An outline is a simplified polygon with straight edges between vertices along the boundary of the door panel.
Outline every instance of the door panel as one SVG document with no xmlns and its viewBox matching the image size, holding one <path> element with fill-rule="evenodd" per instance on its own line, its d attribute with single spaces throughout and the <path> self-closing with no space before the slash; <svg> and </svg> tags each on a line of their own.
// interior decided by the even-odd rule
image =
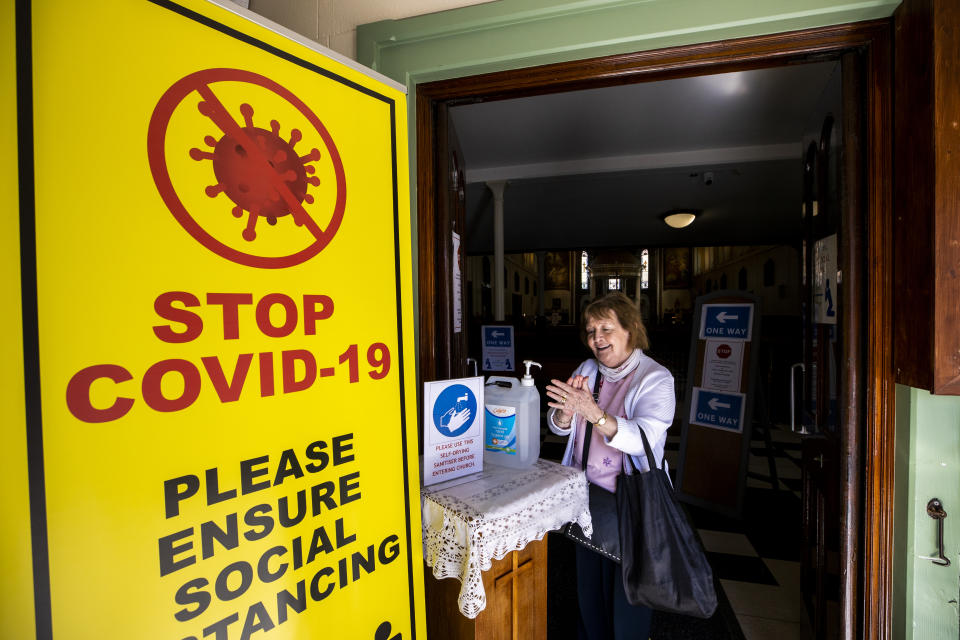
<svg viewBox="0 0 960 640">
<path fill-rule="evenodd" d="M 436 304 L 430 306 L 435 322 L 434 348 L 435 364 L 435 379 L 456 378 L 467 375 L 467 330 L 463 286 L 466 279 L 464 242 L 465 234 L 465 182 L 463 156 L 446 104 L 438 108 L 436 124 L 437 132 L 436 208 L 438 217 L 435 241 L 436 290 L 432 292 L 421 292 L 421 296 L 435 296 Z M 453 234 L 457 234 L 461 240 L 455 247 Z M 453 276 L 456 270 L 460 275 L 459 280 Z"/>
<path fill-rule="evenodd" d="M 844 321 L 844 314 L 860 312 L 851 308 L 848 290 L 858 285 L 849 273 L 844 281 L 840 267 L 851 258 L 849 246 L 844 242 L 860 212 L 844 207 L 845 182 L 857 178 L 844 173 L 844 155 L 859 153 L 856 148 L 844 146 L 842 110 L 857 110 L 856 102 L 845 102 L 841 83 L 842 69 L 838 68 L 833 85 L 825 91 L 823 100 L 805 144 L 802 217 L 803 221 L 801 311 L 803 342 L 802 390 L 799 395 L 799 419 L 801 436 L 802 508 L 801 589 L 814 636 L 818 638 L 840 637 L 841 627 L 841 524 L 839 516 L 845 489 L 841 480 L 841 442 L 846 431 L 858 427 L 840 420 L 840 402 L 845 376 L 852 372 L 840 367 L 844 342 L 857 337 L 848 333 L 850 325 Z"/>
</svg>

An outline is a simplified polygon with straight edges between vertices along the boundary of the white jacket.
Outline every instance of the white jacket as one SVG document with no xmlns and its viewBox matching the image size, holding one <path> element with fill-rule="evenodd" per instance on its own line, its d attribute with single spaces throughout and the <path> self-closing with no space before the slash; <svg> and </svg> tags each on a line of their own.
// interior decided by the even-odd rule
<svg viewBox="0 0 960 640">
<path fill-rule="evenodd" d="M 649 470 L 639 429 L 644 431 L 652 448 L 658 466 L 662 466 L 662 462 L 667 431 L 674 419 L 675 405 L 674 379 L 670 371 L 643 353 L 625 396 L 624 405 L 627 417 L 616 417 L 618 430 L 614 437 L 604 440 L 611 446 L 631 456 L 634 465 L 642 471 Z M 576 420 L 572 421 L 568 427 L 562 428 L 553 421 L 555 409 L 548 414 L 548 428 L 559 436 L 569 436 L 562 463 L 569 466 L 572 460 L 576 436 Z M 594 389 L 598 367 L 595 359 L 589 359 L 581 364 L 572 375 L 588 376 L 589 389 Z"/>
</svg>

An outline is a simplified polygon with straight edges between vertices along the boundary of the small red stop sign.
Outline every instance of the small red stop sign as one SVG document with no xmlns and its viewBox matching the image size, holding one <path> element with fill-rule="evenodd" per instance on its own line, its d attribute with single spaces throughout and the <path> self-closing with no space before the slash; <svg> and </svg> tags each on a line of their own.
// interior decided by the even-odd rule
<svg viewBox="0 0 960 640">
<path fill-rule="evenodd" d="M 727 358 L 731 355 L 732 351 L 730 346 L 726 344 L 720 344 L 717 348 L 716 352 L 718 357 L 723 359 Z"/>
</svg>

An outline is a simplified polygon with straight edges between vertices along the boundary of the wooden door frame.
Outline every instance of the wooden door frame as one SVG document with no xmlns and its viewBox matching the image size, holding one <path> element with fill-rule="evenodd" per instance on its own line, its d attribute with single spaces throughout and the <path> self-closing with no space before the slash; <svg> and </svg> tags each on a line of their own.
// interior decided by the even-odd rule
<svg viewBox="0 0 960 640">
<path fill-rule="evenodd" d="M 862 269 L 864 286 L 858 294 L 871 301 L 859 326 L 861 340 L 850 340 L 863 366 L 853 373 L 844 395 L 849 423 L 857 425 L 841 443 L 841 472 L 844 478 L 844 511 L 841 515 L 842 545 L 841 613 L 843 622 L 841 638 L 890 638 L 892 611 L 894 451 L 894 380 L 892 370 L 892 155 L 891 20 L 877 20 L 546 65 L 420 84 L 416 85 L 417 179 L 419 287 L 419 363 L 422 380 L 433 379 L 444 350 L 438 339 L 434 292 L 448 285 L 448 275 L 437 271 L 436 241 L 438 237 L 435 191 L 437 183 L 437 121 L 440 110 L 459 104 L 784 65 L 823 57 L 838 59 L 844 53 L 858 51 L 862 62 L 862 127 L 859 133 L 860 162 L 854 169 L 862 178 L 863 189 L 852 195 L 864 208 L 862 243 L 865 264 L 850 266 Z"/>
</svg>

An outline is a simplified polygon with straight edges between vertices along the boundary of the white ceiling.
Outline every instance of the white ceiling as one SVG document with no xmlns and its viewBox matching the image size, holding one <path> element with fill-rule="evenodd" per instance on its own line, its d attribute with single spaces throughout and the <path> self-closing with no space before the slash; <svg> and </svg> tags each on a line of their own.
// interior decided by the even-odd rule
<svg viewBox="0 0 960 640">
<path fill-rule="evenodd" d="M 506 250 L 726 244 L 761 244 L 787 242 L 799 233 L 802 157 L 805 135 L 818 133 L 824 114 L 840 107 L 839 62 L 817 63 L 653 82 L 458 106 L 450 111 L 463 152 L 467 183 L 467 248 L 470 253 L 492 252 L 492 200 L 485 181 L 508 180 L 505 198 Z M 664 211 L 678 207 L 702 209 L 704 214 L 687 230 L 670 230 L 658 218 Z M 704 172 L 713 173 L 713 184 L 704 184 Z"/>
</svg>

